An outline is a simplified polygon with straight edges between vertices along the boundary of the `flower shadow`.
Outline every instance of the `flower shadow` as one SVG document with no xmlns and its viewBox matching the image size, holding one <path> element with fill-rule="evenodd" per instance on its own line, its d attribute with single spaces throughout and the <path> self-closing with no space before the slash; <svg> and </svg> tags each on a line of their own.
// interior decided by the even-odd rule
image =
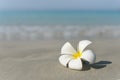
<svg viewBox="0 0 120 80">
<path fill-rule="evenodd" d="M 100 69 L 106 67 L 107 65 L 113 63 L 110 61 L 100 61 L 93 64 L 89 64 L 89 63 L 85 61 L 84 63 L 83 61 L 83 69 L 81 70 L 85 71 L 90 70 L 92 68 L 96 69 Z"/>
</svg>

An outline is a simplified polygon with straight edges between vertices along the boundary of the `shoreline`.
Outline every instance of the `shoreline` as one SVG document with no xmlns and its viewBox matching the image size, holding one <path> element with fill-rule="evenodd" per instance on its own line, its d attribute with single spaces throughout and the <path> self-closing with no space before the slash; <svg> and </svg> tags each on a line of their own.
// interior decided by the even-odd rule
<svg viewBox="0 0 120 80">
<path fill-rule="evenodd" d="M 43 40 L 58 39 L 71 39 L 75 38 L 73 39 L 86 38 L 113 38 L 117 39 L 120 38 L 120 29 L 119 25 L 118 27 L 111 26 L 113 27 L 110 26 L 98 27 L 88 27 L 72 26 L 45 26 L 46 27 L 42 26 L 31 26 L 33 27 L 27 26 L 3 26 L 5 27 L 0 26 L 0 40 L 24 40 L 22 41 L 27 40 Z"/>
</svg>

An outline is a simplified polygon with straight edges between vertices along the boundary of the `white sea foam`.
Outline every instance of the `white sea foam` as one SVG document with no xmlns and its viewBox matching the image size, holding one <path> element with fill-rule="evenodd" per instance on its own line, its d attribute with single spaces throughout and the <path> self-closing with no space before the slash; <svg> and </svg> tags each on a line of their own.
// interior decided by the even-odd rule
<svg viewBox="0 0 120 80">
<path fill-rule="evenodd" d="M 32 40 L 47 39 L 71 39 L 73 38 L 88 37 L 92 38 L 97 37 L 112 38 L 120 38 L 120 26 L 104 26 L 92 27 L 74 26 L 59 26 L 61 25 L 55 26 L 26 26 L 22 25 L 24 26 L 0 26 L 0 40 Z"/>
</svg>

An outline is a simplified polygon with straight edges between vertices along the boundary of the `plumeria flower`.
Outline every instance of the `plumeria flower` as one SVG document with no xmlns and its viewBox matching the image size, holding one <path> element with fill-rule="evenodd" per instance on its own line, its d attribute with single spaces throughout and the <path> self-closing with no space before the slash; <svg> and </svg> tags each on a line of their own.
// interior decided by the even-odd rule
<svg viewBox="0 0 120 80">
<path fill-rule="evenodd" d="M 96 57 L 94 53 L 90 50 L 84 50 L 87 46 L 91 44 L 92 42 L 88 40 L 83 40 L 79 42 L 77 49 L 77 51 L 75 50 L 69 42 L 66 42 L 63 46 L 61 50 L 61 56 L 59 57 L 59 61 L 62 65 L 71 69 L 82 70 L 83 66 L 82 61 L 86 61 L 90 63 L 91 64 L 93 64 L 95 61 Z"/>
</svg>

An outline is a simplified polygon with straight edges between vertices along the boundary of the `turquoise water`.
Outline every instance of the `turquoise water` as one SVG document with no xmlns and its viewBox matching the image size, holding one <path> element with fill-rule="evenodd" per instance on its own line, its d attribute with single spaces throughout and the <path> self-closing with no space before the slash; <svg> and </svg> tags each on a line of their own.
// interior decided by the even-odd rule
<svg viewBox="0 0 120 80">
<path fill-rule="evenodd" d="M 81 25 L 86 26 L 103 25 L 120 25 L 120 11 L 0 11 L 0 25 Z"/>
<path fill-rule="evenodd" d="M 89 38 L 110 38 L 108 39 L 115 38 L 120 38 L 120 11 L 0 11 L 0 40 L 37 40 L 46 39 L 46 40 L 53 39 L 71 39 L 80 38 L 84 39 Z"/>
</svg>

